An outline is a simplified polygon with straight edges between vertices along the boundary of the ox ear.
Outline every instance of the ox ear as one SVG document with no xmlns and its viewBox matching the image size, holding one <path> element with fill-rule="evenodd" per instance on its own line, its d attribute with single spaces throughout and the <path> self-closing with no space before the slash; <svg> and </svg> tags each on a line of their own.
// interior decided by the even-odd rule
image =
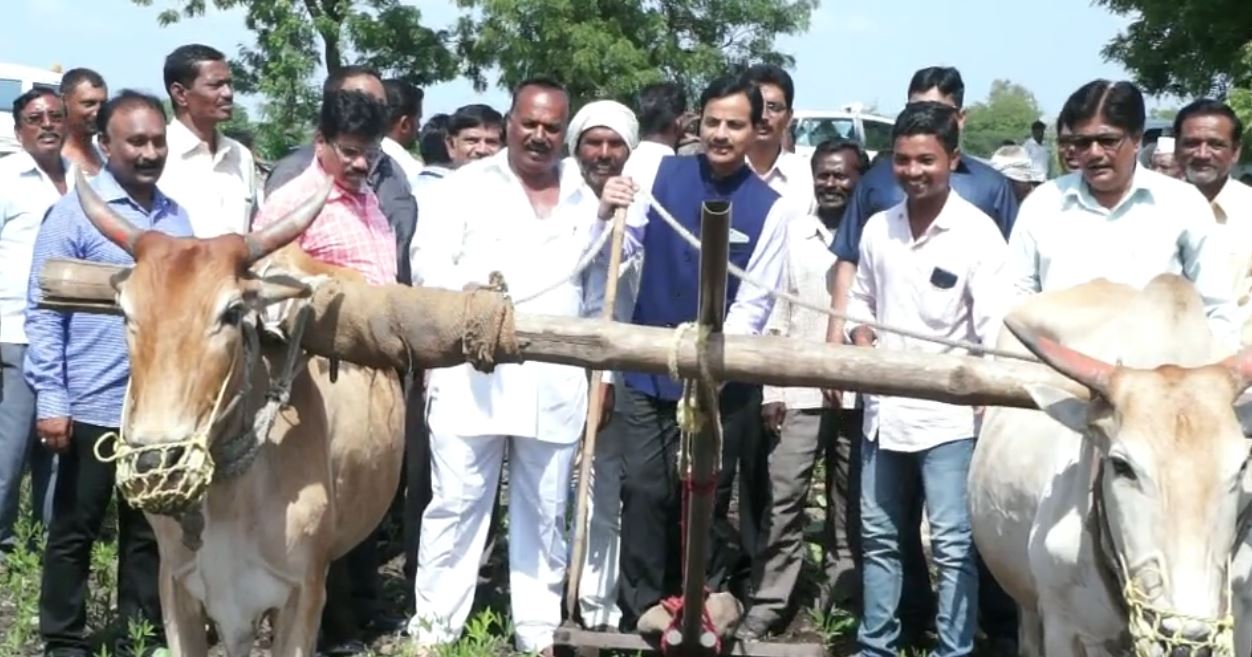
<svg viewBox="0 0 1252 657">
<path fill-rule="evenodd" d="M 1076 396 L 1060 388 L 1043 384 L 1026 384 L 1026 388 L 1031 397 L 1042 411 L 1064 426 L 1080 434 L 1085 434 L 1090 424 L 1090 401 Z"/>
<path fill-rule="evenodd" d="M 260 308 L 276 303 L 298 298 L 305 298 L 312 294 L 313 286 L 301 278 L 281 273 L 276 273 L 268 275 L 255 277 L 248 281 L 246 288 L 246 297 L 252 306 Z"/>
</svg>

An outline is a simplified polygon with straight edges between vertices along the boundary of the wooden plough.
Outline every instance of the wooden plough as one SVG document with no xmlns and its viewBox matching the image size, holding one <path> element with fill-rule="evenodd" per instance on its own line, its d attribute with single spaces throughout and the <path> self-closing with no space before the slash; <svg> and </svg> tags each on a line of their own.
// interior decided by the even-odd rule
<svg viewBox="0 0 1252 657">
<path fill-rule="evenodd" d="M 687 472 L 696 482 L 715 477 L 721 430 L 717 417 L 717 382 L 736 381 L 780 386 L 824 387 L 935 400 L 959 404 L 1036 407 L 1025 387 L 1030 384 L 1049 384 L 1087 397 L 1087 390 L 1040 364 L 1022 361 L 1000 361 L 964 356 L 893 352 L 772 337 L 727 336 L 720 332 L 726 305 L 729 203 L 706 208 L 702 218 L 698 326 L 680 340 L 673 329 L 629 325 L 600 320 L 514 314 L 507 298 L 495 293 L 465 293 L 390 285 L 377 287 L 333 280 L 316 288 L 310 297 L 311 318 L 301 343 L 309 352 L 375 367 L 446 367 L 464 362 L 478 349 L 480 362 L 497 363 L 540 361 L 572 365 L 594 370 L 623 370 L 665 374 L 672 363 L 683 378 L 693 381 L 696 410 L 708 419 L 691 442 Z M 40 276 L 43 308 L 67 311 L 118 313 L 111 282 L 121 267 L 76 261 L 49 261 Z M 685 496 L 687 522 L 684 543 L 684 609 L 703 609 L 706 552 L 714 501 L 711 490 Z M 557 644 L 587 649 L 654 650 L 658 646 L 637 635 L 588 632 L 569 625 L 557 630 Z M 724 653 L 765 657 L 822 657 L 826 649 L 820 644 L 727 641 Z M 671 652 L 706 655 L 712 651 L 701 635 L 701 613 L 686 613 L 668 641 Z M 485 343 L 479 335 L 472 346 L 467 326 L 488 317 L 495 333 Z"/>
</svg>

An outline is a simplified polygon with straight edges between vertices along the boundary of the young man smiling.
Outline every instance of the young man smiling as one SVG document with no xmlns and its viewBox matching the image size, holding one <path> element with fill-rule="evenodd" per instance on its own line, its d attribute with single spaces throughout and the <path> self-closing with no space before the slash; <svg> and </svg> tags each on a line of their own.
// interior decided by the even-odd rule
<svg viewBox="0 0 1252 657">
<path fill-rule="evenodd" d="M 848 304 L 852 318 L 866 318 L 940 338 L 979 342 L 993 338 L 1002 300 L 996 281 L 1007 246 L 993 219 L 951 190 L 950 177 L 958 165 L 959 126 L 956 109 L 936 102 L 910 103 L 898 118 L 893 131 L 892 170 L 905 195 L 905 201 L 868 219 L 859 246 L 859 264 Z M 862 656 L 894 657 L 901 646 L 901 624 L 897 612 L 904 580 L 903 538 L 907 538 L 915 487 L 919 481 L 931 529 L 938 596 L 936 657 L 953 657 L 971 654 L 976 621 L 977 570 L 965 494 L 966 478 L 974 444 L 975 420 L 973 408 L 906 398 L 865 395 L 861 463 L 861 535 L 863 554 L 863 614 L 858 635 Z M 858 347 L 946 354 L 954 349 L 890 333 L 877 334 L 868 326 L 849 319 L 848 339 Z"/>
</svg>

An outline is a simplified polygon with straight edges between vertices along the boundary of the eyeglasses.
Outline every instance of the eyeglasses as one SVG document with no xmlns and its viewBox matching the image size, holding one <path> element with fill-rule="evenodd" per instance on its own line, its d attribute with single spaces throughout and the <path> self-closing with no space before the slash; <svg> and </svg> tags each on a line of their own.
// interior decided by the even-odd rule
<svg viewBox="0 0 1252 657">
<path fill-rule="evenodd" d="M 1128 135 L 1126 133 L 1116 134 L 1105 133 L 1096 135 L 1068 135 L 1061 137 L 1058 141 L 1059 146 L 1065 151 L 1073 153 L 1080 153 L 1088 151 L 1093 144 L 1098 145 L 1103 152 L 1117 150 L 1125 141 Z"/>
<path fill-rule="evenodd" d="M 788 108 L 787 104 L 773 101 L 769 101 L 764 104 L 764 109 L 771 114 L 780 114 L 786 112 Z"/>
<path fill-rule="evenodd" d="M 341 157 L 349 161 L 355 160 L 359 157 L 365 157 L 367 161 L 372 163 L 376 161 L 380 158 L 382 153 L 380 147 L 374 146 L 365 149 L 361 149 L 353 147 L 346 147 L 332 141 L 330 144 Z"/>
<path fill-rule="evenodd" d="M 45 121 L 54 124 L 60 124 L 64 122 L 65 118 L 64 112 L 50 112 L 47 111 L 43 112 L 22 114 L 22 119 L 23 123 L 28 126 L 38 126 L 43 125 Z"/>
</svg>

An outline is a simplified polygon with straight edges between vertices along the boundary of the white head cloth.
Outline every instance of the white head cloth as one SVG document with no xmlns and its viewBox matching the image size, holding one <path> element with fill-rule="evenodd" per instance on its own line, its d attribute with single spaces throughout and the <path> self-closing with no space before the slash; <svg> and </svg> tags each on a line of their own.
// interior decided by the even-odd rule
<svg viewBox="0 0 1252 657">
<path fill-rule="evenodd" d="M 626 143 L 632 151 L 638 144 L 638 122 L 634 112 L 619 102 L 608 100 L 599 100 L 584 105 L 575 115 L 571 121 L 567 133 L 567 143 L 571 156 L 575 152 L 582 134 L 591 128 L 606 127 L 616 132 Z"/>
</svg>

